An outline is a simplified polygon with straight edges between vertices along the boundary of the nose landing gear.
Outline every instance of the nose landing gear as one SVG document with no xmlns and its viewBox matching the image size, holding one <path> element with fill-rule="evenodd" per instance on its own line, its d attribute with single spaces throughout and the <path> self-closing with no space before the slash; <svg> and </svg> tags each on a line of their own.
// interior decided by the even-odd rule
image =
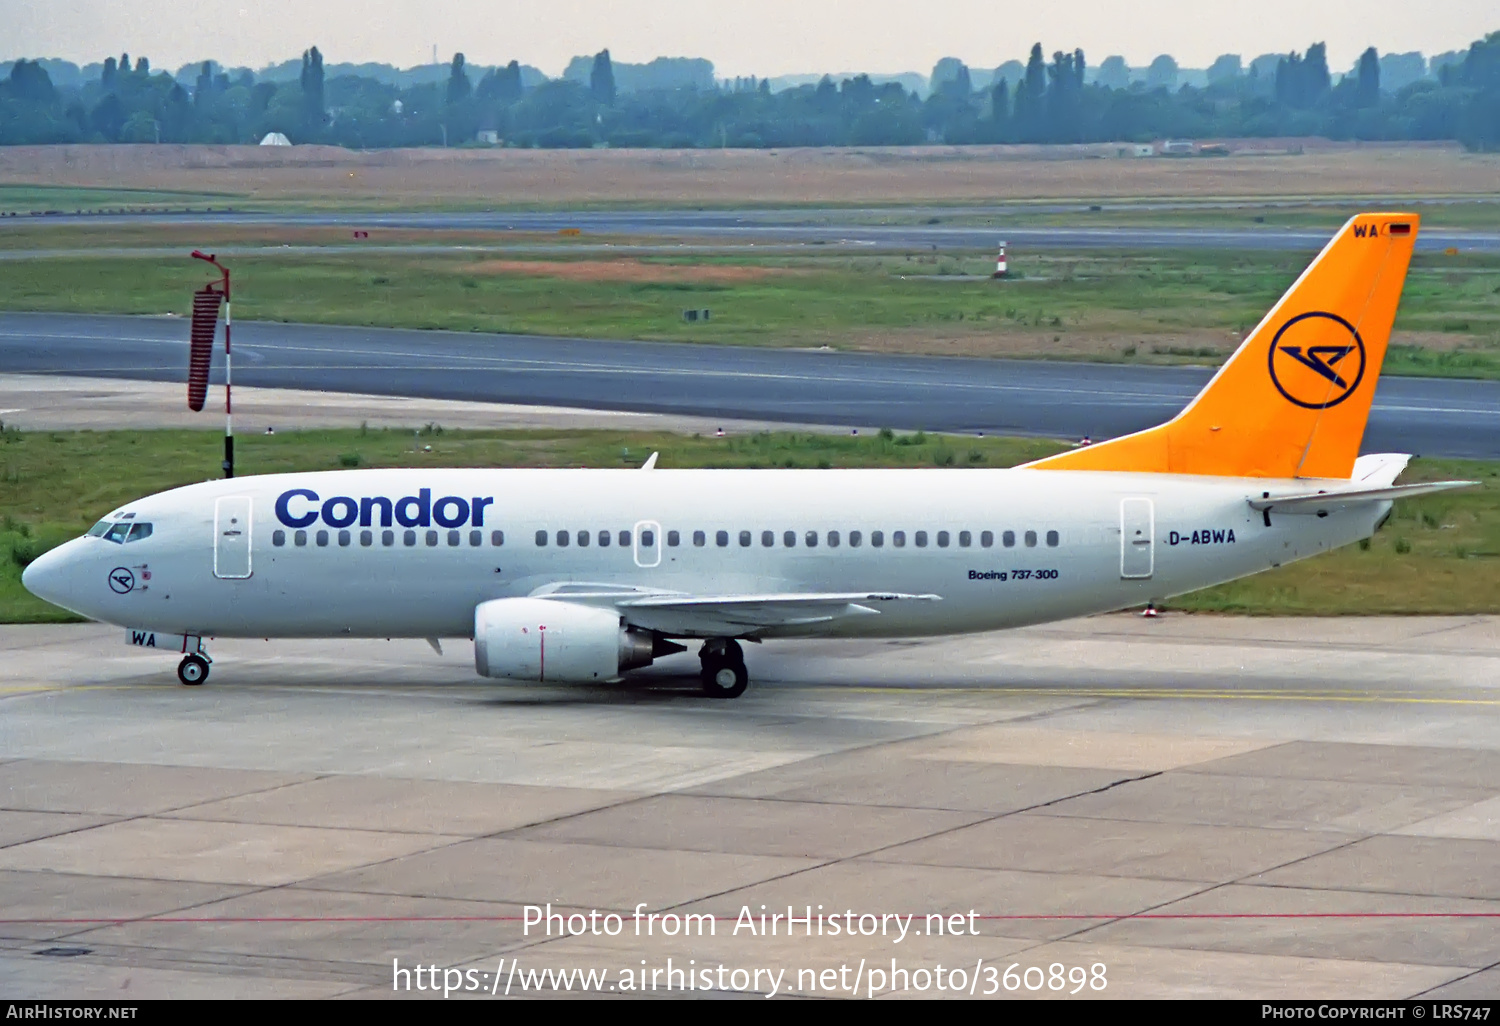
<svg viewBox="0 0 1500 1026">
<path fill-rule="evenodd" d="M 711 639 L 705 643 L 700 652 L 702 691 L 709 697 L 730 699 L 740 697 L 748 687 L 749 679 L 741 646 L 733 639 Z"/>
<path fill-rule="evenodd" d="M 180 683 L 186 686 L 197 686 L 203 684 L 209 674 L 211 661 L 205 653 L 200 651 L 185 656 L 179 664 L 177 672 Z"/>
</svg>

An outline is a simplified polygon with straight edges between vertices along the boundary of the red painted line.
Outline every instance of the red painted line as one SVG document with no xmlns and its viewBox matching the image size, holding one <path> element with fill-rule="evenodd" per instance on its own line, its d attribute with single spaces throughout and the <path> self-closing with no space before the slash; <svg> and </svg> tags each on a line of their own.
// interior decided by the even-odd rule
<svg viewBox="0 0 1500 1026">
<path fill-rule="evenodd" d="M 1290 920 L 1313 919 L 1500 919 L 1500 912 L 1311 912 L 1307 913 L 1217 913 L 1055 914 L 981 915 L 972 917 L 978 921 L 1172 920 Z M 523 922 L 523 916 L 345 916 L 153 917 L 113 918 L 0 918 L 0 925 L 70 925 L 148 923 L 178 924 L 291 923 L 395 923 Z M 734 921 L 734 916 L 711 917 L 716 921 Z M 843 914 L 824 913 L 826 918 L 846 918 Z M 629 921 L 632 913 L 613 913 Z M 917 913 L 916 918 L 926 918 L 925 914 Z"/>
</svg>

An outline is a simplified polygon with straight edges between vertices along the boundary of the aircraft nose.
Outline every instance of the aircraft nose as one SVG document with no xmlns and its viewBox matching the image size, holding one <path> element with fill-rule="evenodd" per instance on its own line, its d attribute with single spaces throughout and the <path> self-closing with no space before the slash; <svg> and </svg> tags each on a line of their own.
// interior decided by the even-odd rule
<svg viewBox="0 0 1500 1026">
<path fill-rule="evenodd" d="M 48 551 L 31 562 L 22 572 L 22 583 L 25 589 L 40 599 L 68 608 L 68 594 L 72 568 L 75 563 L 78 541 L 74 540 Z"/>
</svg>

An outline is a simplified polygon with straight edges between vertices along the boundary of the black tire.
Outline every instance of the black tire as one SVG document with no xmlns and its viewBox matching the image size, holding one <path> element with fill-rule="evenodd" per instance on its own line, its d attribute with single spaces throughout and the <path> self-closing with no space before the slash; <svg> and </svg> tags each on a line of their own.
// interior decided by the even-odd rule
<svg viewBox="0 0 1500 1026">
<path fill-rule="evenodd" d="M 177 670 L 180 683 L 186 686 L 199 686 L 205 682 L 209 674 L 209 663 L 198 655 L 187 655 L 180 663 Z"/>
<path fill-rule="evenodd" d="M 732 699 L 740 696 L 747 690 L 749 681 L 747 669 L 743 661 L 705 660 L 702 673 L 702 692 L 709 697 L 725 699 Z"/>
</svg>

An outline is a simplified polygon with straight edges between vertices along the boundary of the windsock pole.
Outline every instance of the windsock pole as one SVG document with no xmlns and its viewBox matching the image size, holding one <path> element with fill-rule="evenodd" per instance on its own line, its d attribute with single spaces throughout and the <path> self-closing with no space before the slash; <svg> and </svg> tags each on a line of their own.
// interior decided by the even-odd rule
<svg viewBox="0 0 1500 1026">
<path fill-rule="evenodd" d="M 992 277 L 996 279 L 1008 277 L 1007 242 L 1001 241 L 998 248 L 997 265 Z"/>
<path fill-rule="evenodd" d="M 217 262 L 215 255 L 194 250 L 191 257 L 207 262 L 221 272 L 225 311 L 226 390 L 225 394 L 226 428 L 222 468 L 226 478 L 234 478 L 234 444 L 232 424 L 232 360 L 231 337 L 232 318 L 231 309 L 230 270 Z"/>
</svg>

